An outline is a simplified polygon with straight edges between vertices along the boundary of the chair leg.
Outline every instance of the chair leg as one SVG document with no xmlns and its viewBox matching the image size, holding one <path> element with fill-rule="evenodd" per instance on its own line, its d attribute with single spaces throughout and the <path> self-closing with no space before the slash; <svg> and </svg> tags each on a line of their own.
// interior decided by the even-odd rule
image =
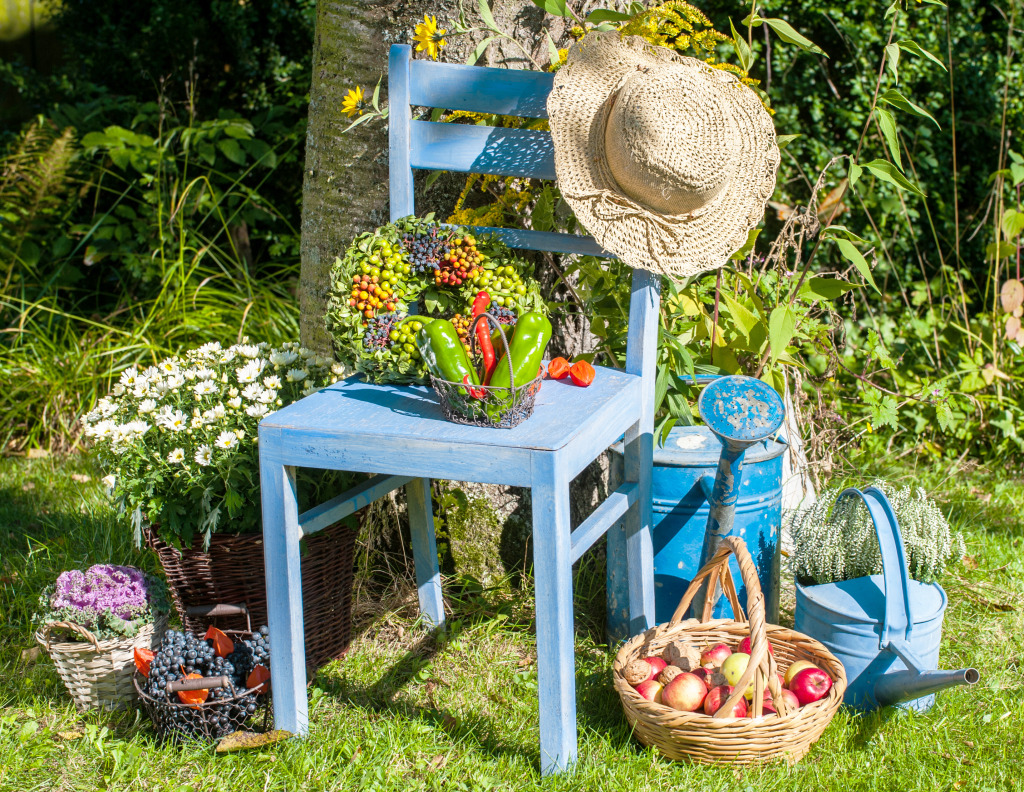
<svg viewBox="0 0 1024 792">
<path fill-rule="evenodd" d="M 655 621 L 653 569 L 652 520 L 652 496 L 653 436 L 650 431 L 643 432 L 639 422 L 626 432 L 624 447 L 624 473 L 626 481 L 635 481 L 639 483 L 637 504 L 623 516 L 622 527 L 625 538 L 625 556 L 628 569 L 629 613 L 629 636 L 635 635 L 652 627 Z"/>
<path fill-rule="evenodd" d="M 274 648 L 274 660 L 271 667 L 275 727 L 300 735 L 308 734 L 308 708 L 306 694 L 306 676 L 300 547 L 301 531 L 299 527 L 294 468 L 270 461 L 261 454 L 260 468 L 268 618 L 271 642 Z"/>
<path fill-rule="evenodd" d="M 537 635 L 539 706 L 540 716 L 540 758 L 542 775 L 562 772 L 575 761 L 577 752 L 576 704 L 575 693 L 573 607 L 568 476 L 557 458 L 551 454 L 537 454 L 533 464 L 532 502 Z"/>
<path fill-rule="evenodd" d="M 441 583 L 437 554 L 430 488 L 430 478 L 417 478 L 405 485 L 409 512 L 411 535 L 421 614 L 436 628 L 442 628 L 445 620 Z"/>
</svg>

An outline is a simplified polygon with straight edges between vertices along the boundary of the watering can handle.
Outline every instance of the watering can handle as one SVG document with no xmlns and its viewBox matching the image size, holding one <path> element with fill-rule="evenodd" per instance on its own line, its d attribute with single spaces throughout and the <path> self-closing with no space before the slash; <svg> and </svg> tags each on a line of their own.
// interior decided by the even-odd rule
<svg viewBox="0 0 1024 792">
<path fill-rule="evenodd" d="M 874 487 L 869 487 L 862 491 L 855 488 L 847 488 L 837 498 L 836 505 L 845 497 L 859 497 L 865 504 L 873 522 L 881 551 L 885 601 L 885 610 L 879 647 L 887 647 L 891 640 L 902 641 L 911 637 L 913 622 L 910 603 L 909 582 L 904 547 L 896 516 L 889 501 L 882 491 Z"/>
</svg>

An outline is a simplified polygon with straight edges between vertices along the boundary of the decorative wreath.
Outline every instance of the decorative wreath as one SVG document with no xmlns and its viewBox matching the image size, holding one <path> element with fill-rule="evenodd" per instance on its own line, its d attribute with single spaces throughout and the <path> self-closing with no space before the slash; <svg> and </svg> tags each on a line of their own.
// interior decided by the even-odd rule
<svg viewBox="0 0 1024 792">
<path fill-rule="evenodd" d="M 363 374 L 370 382 L 404 384 L 429 382 L 426 370 L 413 338 L 425 321 L 445 317 L 453 322 L 468 350 L 472 303 L 479 292 L 485 289 L 493 299 L 490 310 L 503 324 L 514 325 L 518 316 L 527 311 L 548 312 L 531 265 L 494 236 L 471 234 L 467 229 L 447 227 L 410 216 L 357 236 L 341 258 L 337 258 L 332 267 L 327 323 L 339 361 Z"/>
</svg>

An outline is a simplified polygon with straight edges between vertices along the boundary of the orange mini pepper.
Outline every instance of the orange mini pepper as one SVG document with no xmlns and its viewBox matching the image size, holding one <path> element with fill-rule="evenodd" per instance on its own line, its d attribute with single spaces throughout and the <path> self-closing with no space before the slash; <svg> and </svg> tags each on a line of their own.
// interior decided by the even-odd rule
<svg viewBox="0 0 1024 792">
<path fill-rule="evenodd" d="M 547 373 L 550 378 L 557 379 L 562 379 L 569 375 L 570 368 L 570 364 L 564 357 L 557 357 L 549 361 Z"/>
<path fill-rule="evenodd" d="M 573 383 L 578 386 L 585 387 L 589 386 L 593 381 L 596 372 L 592 365 L 584 360 L 579 360 L 570 367 L 569 371 L 569 375 Z"/>
</svg>

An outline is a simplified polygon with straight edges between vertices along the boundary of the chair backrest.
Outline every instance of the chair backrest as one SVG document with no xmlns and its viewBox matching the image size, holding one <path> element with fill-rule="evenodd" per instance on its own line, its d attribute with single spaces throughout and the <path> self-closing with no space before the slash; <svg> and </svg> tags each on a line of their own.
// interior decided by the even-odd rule
<svg viewBox="0 0 1024 792">
<path fill-rule="evenodd" d="M 547 118 L 546 101 L 554 83 L 552 73 L 458 65 L 413 59 L 409 45 L 393 45 L 389 57 L 389 121 L 390 213 L 392 221 L 415 213 L 413 169 L 425 169 L 555 180 L 553 143 L 549 132 L 411 120 L 411 107 L 419 106 L 533 118 Z M 644 270 L 635 270 L 633 275 L 626 371 L 644 378 L 646 417 L 652 425 L 660 278 Z M 592 237 L 517 229 L 473 227 L 478 232 L 495 234 L 512 248 L 611 257 Z"/>
</svg>

